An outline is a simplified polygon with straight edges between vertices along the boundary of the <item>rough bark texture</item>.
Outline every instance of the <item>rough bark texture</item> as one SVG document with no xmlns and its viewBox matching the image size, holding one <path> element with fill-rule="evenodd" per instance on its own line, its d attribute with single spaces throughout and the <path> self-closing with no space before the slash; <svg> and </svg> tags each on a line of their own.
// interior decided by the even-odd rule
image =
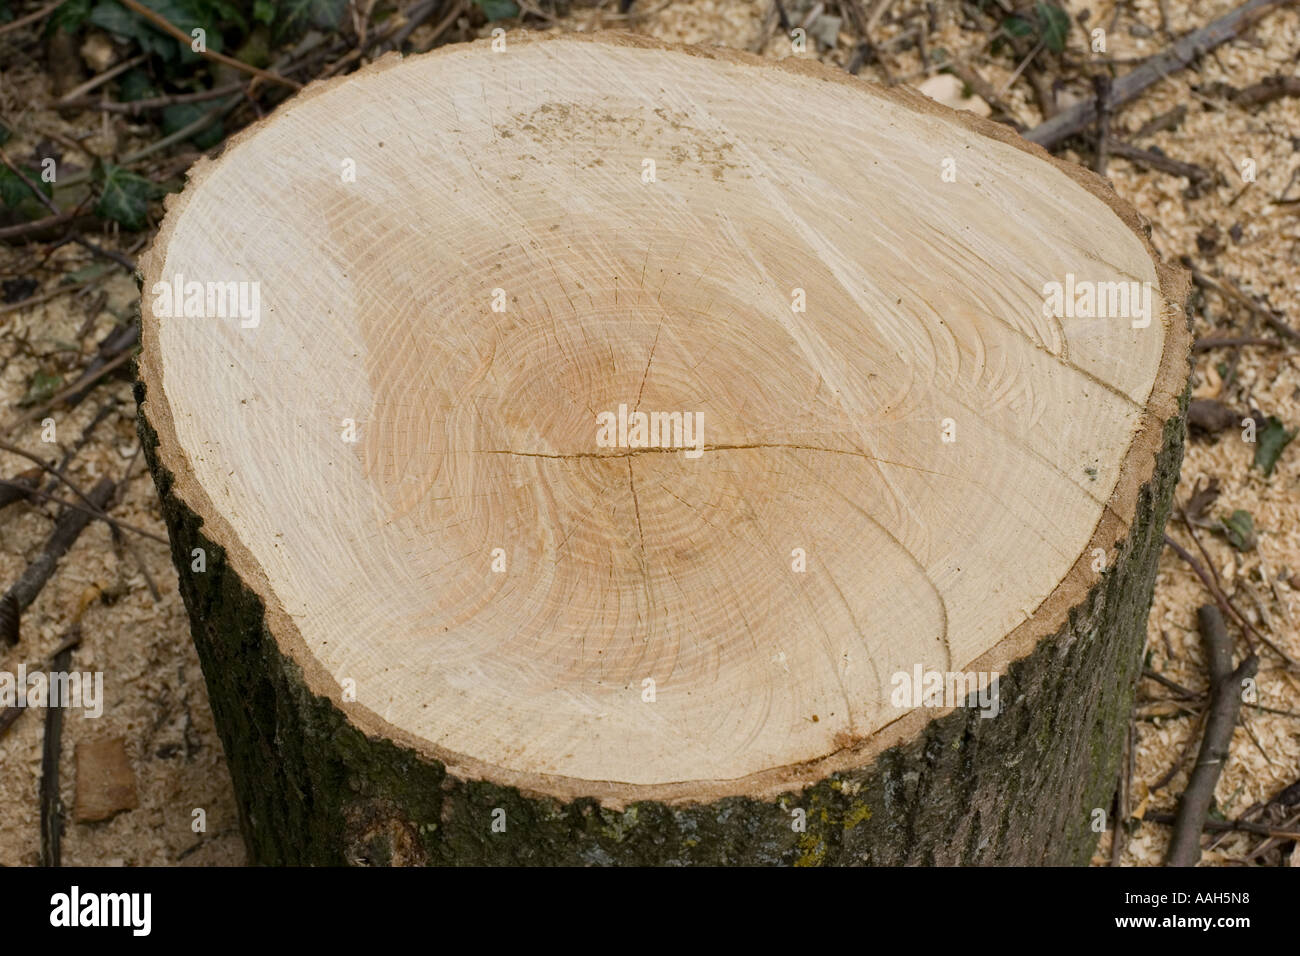
<svg viewBox="0 0 1300 956">
<path fill-rule="evenodd" d="M 138 429 L 162 502 L 183 596 L 234 782 L 251 861 L 262 864 L 775 864 L 779 865 L 1086 864 L 1095 846 L 1094 809 L 1110 812 L 1121 744 L 1132 704 L 1159 552 L 1182 457 L 1187 394 L 1168 423 L 1153 478 L 1142 490 L 1130 535 L 1068 624 L 1000 676 L 1001 714 L 989 720 L 967 706 L 931 722 L 919 739 L 886 751 L 868 765 L 771 800 L 730 798 L 703 805 L 668 806 L 645 801 L 614 811 L 589 798 L 565 802 L 482 781 L 456 779 L 440 765 L 383 739 L 368 739 L 328 700 L 312 694 L 264 626 L 262 603 L 226 564 L 224 554 L 203 533 L 202 520 L 172 495 L 172 476 L 157 462 L 157 437 L 142 410 Z M 206 572 L 190 572 L 193 548 L 207 550 Z M 495 810 L 504 810 L 505 832 L 492 831 Z M 796 828 L 796 809 L 805 810 L 806 830 Z"/>
</svg>

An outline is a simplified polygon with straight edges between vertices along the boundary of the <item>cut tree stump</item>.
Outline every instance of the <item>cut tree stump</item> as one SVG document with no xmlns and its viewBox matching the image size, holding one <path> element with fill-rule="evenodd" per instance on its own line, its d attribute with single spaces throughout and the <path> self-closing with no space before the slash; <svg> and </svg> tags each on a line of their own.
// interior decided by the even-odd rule
<svg viewBox="0 0 1300 956">
<path fill-rule="evenodd" d="M 1189 344 L 1183 275 L 1160 262 L 1134 212 L 1101 180 L 987 121 L 796 58 L 777 61 L 607 35 L 472 43 L 405 60 L 390 56 L 348 78 L 313 85 L 195 169 L 144 263 L 140 422 L 253 861 L 264 863 L 933 863 L 1085 863 L 1108 825 L 1162 536 L 1181 457 Z"/>
</svg>

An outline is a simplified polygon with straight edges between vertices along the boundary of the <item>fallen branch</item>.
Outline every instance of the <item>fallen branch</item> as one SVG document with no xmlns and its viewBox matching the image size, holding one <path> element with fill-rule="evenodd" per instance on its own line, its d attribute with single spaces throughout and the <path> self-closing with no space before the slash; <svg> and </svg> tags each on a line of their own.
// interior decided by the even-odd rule
<svg viewBox="0 0 1300 956">
<path fill-rule="evenodd" d="M 0 508 L 16 502 L 27 500 L 31 497 L 31 493 L 38 485 L 43 471 L 39 468 L 33 468 L 20 473 L 10 480 L 8 484 L 0 487 Z"/>
<path fill-rule="evenodd" d="M 45 413 L 64 402 L 68 403 L 69 408 L 74 407 L 88 395 L 98 381 L 134 358 L 139 338 L 138 326 L 133 322 L 112 330 L 98 346 L 99 353 L 77 380 L 54 395 L 50 399 L 18 416 L 5 425 L 0 434 L 9 437 L 23 424 L 41 418 Z"/>
<path fill-rule="evenodd" d="M 109 527 L 131 532 L 142 537 L 148 538 L 164 545 L 171 544 L 168 539 L 147 530 L 112 517 L 101 510 L 96 510 L 74 501 L 65 500 L 38 489 L 32 489 L 29 494 L 64 508 L 72 509 L 83 513 L 94 519 L 104 521 Z M 0 486 L 8 486 L 14 483 L 6 479 L 0 479 Z"/>
<path fill-rule="evenodd" d="M 1184 121 L 1188 109 L 1184 103 L 1149 120 L 1132 135 L 1131 140 L 1135 141 L 1149 137 L 1157 133 L 1176 127 Z"/>
<path fill-rule="evenodd" d="M 1259 659 L 1251 652 L 1235 670 L 1232 666 L 1232 642 L 1221 614 L 1216 606 L 1208 604 L 1198 610 L 1198 623 L 1206 649 L 1211 681 L 1211 702 L 1200 751 L 1187 786 L 1179 802 L 1179 810 L 1166 857 L 1166 865 L 1172 867 L 1195 866 L 1201 857 L 1200 837 L 1206 822 L 1206 817 L 1214 798 L 1214 789 L 1228 755 L 1232 735 L 1240 713 L 1242 680 L 1255 676 Z"/>
<path fill-rule="evenodd" d="M 1148 59 L 1114 83 L 1106 105 L 1113 111 L 1132 101 L 1146 89 L 1170 74 L 1183 68 L 1200 56 L 1233 39 L 1273 7 L 1292 4 L 1296 0 L 1250 0 L 1242 6 L 1183 38 L 1164 51 Z M 1094 122 L 1097 114 L 1097 100 L 1089 98 L 1074 105 L 1023 134 L 1026 139 L 1049 149 L 1068 137 L 1084 130 Z"/>
<path fill-rule="evenodd" d="M 27 15 L 0 26 L 0 35 L 16 30 L 28 25 L 42 20 L 56 9 L 64 0 L 54 0 L 56 1 Z"/>
<path fill-rule="evenodd" d="M 75 105 L 75 101 L 81 100 L 84 96 L 116 77 L 149 59 L 148 55 L 143 53 L 132 58 L 126 59 L 67 92 L 52 105 L 56 108 L 60 108 Z"/>
<path fill-rule="evenodd" d="M 19 641 L 19 623 L 21 615 L 32 603 L 55 572 L 59 559 L 72 547 L 93 516 L 80 509 L 70 508 L 63 512 L 38 556 L 0 600 L 0 640 L 12 646 Z M 113 493 L 116 484 L 106 476 L 96 484 L 87 497 L 91 504 L 101 511 Z"/>
<path fill-rule="evenodd" d="M 1300 831 L 1282 829 L 1243 820 L 1222 821 L 1211 819 L 1204 821 L 1203 830 L 1218 832 L 1247 832 L 1282 839 L 1300 839 Z M 1148 812 L 1141 819 L 1146 822 L 1175 826 L 1178 817 L 1173 814 L 1157 812 Z"/>
<path fill-rule="evenodd" d="M 1234 105 L 1249 107 L 1267 104 L 1284 97 L 1300 96 L 1300 76 L 1272 75 L 1258 83 L 1230 93 L 1229 99 Z"/>
<path fill-rule="evenodd" d="M 1238 336 L 1234 337 L 1210 337 L 1196 340 L 1192 347 L 1193 352 L 1209 351 L 1216 348 L 1227 347 L 1257 346 L 1272 348 L 1284 347 L 1284 343 L 1273 339 L 1248 336 Z"/>
<path fill-rule="evenodd" d="M 40 219 L 5 227 L 0 227 L 0 240 L 6 240 L 26 237 L 32 234 L 55 228 L 70 223 L 76 218 L 77 214 L 75 210 L 69 210 Z"/>
<path fill-rule="evenodd" d="M 22 169 L 11 161 L 2 149 L 0 149 L 0 161 L 25 184 L 33 196 L 50 210 L 53 218 L 57 218 L 65 213 L 27 176 Z M 101 247 L 82 236 L 77 232 L 64 238 L 55 248 L 69 241 L 75 242 L 95 254 L 115 262 L 130 272 L 135 272 L 135 263 L 121 254 Z"/>
<path fill-rule="evenodd" d="M 136 116 L 147 110 L 164 109 L 172 105 L 197 103 L 221 98 L 242 90 L 246 83 L 240 82 L 194 93 L 169 95 L 131 101 L 120 101 L 98 100 L 91 98 L 65 99 L 58 102 L 59 106 L 125 114 Z"/>
<path fill-rule="evenodd" d="M 982 76 L 972 67 L 958 61 L 951 60 L 944 63 L 944 67 L 964 83 L 978 96 L 988 103 L 1011 123 L 1017 131 L 1023 131 L 1025 127 L 1012 108 Z"/>
<path fill-rule="evenodd" d="M 1141 166 L 1167 173 L 1174 176 L 1187 178 L 1193 186 L 1208 184 L 1213 178 L 1211 173 L 1198 165 L 1182 162 L 1156 152 L 1121 142 L 1111 142 L 1109 150 L 1110 154 Z"/>
<path fill-rule="evenodd" d="M 81 642 L 80 628 L 76 629 L 70 633 L 43 665 L 43 670 L 48 671 L 54 669 L 54 662 L 64 651 L 78 646 Z M 0 739 L 5 734 L 26 708 L 16 704 L 0 711 Z"/>
<path fill-rule="evenodd" d="M 1185 561 L 1209 591 L 1222 611 L 1234 617 L 1247 633 L 1257 638 L 1272 650 L 1294 671 L 1300 671 L 1300 664 L 1263 634 L 1236 608 L 1201 565 L 1187 550 L 1166 534 L 1163 542 Z"/>
<path fill-rule="evenodd" d="M 41 842 L 40 847 L 40 865 L 44 867 L 57 867 L 61 865 L 61 839 L 63 828 L 59 784 L 64 702 L 60 701 L 56 707 L 52 701 L 46 708 L 39 793 Z M 52 659 L 51 671 L 65 674 L 70 668 L 73 645 L 66 642 Z M 76 635 L 79 643 L 79 625 L 74 625 L 71 637 Z"/>
<path fill-rule="evenodd" d="M 1112 80 L 1108 73 L 1102 72 L 1093 77 L 1095 112 L 1096 116 L 1097 140 L 1094 168 L 1099 176 L 1105 177 L 1110 149 L 1111 103 Z"/>
<path fill-rule="evenodd" d="M 1294 341 L 1300 341 L 1300 334 L 1280 318 L 1269 308 L 1253 300 L 1243 292 L 1230 280 L 1218 281 L 1202 273 L 1184 259 L 1183 263 L 1191 273 L 1194 283 L 1204 289 L 1216 292 L 1223 298 L 1237 303 L 1262 319 L 1277 332 Z"/>
</svg>

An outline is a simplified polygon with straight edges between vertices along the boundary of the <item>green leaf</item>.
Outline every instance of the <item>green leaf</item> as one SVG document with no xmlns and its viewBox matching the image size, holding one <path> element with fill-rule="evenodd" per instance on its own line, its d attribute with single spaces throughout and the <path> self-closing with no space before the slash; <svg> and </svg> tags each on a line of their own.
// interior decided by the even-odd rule
<svg viewBox="0 0 1300 956">
<path fill-rule="evenodd" d="M 71 283 L 81 282 L 98 277 L 107 273 L 115 267 L 99 262 L 95 262 L 66 274 L 65 280 Z"/>
<path fill-rule="evenodd" d="M 255 21 L 260 22 L 269 26 L 273 23 L 276 15 L 276 9 L 274 4 L 269 0 L 255 0 L 253 10 L 253 17 Z"/>
<path fill-rule="evenodd" d="M 249 21 L 240 5 L 219 0 L 191 0 L 206 12 L 205 19 L 209 20 L 214 26 L 220 23 L 229 23 L 235 25 L 242 34 L 249 31 Z"/>
<path fill-rule="evenodd" d="M 208 110 L 213 108 L 211 104 L 185 103 L 167 106 L 162 113 L 162 124 L 164 133 L 169 135 L 195 122 L 207 114 Z M 220 120 L 215 120 L 190 137 L 190 142 L 200 149 L 207 149 L 219 143 L 224 136 L 224 128 Z"/>
<path fill-rule="evenodd" d="M 100 198 L 95 208 L 96 215 L 118 222 L 126 228 L 135 231 L 143 229 L 147 224 L 148 202 L 160 194 L 159 188 L 151 181 L 112 164 L 97 162 L 94 171 L 94 179 L 100 186 Z"/>
<path fill-rule="evenodd" d="M 56 393 L 63 383 L 62 376 L 55 374 L 48 374 L 38 369 L 29 380 L 27 393 L 18 401 L 19 407 L 26 407 L 43 403 L 47 401 Z"/>
<path fill-rule="evenodd" d="M 520 8 L 511 0 L 474 0 L 475 4 L 481 9 L 489 21 L 493 21 L 518 17 Z"/>
<path fill-rule="evenodd" d="M 279 5 L 278 16 L 273 30 L 274 38 L 277 44 L 285 40 L 297 37 L 313 26 L 325 30 L 332 30 L 339 24 L 348 0 L 285 0 Z"/>
<path fill-rule="evenodd" d="M 1021 37 L 1032 35 L 1033 28 L 1029 21 L 1019 16 L 1013 15 L 1009 15 L 1002 20 L 1001 25 L 1001 30 L 1011 36 Z"/>
<path fill-rule="evenodd" d="M 1282 452 L 1291 441 L 1300 433 L 1300 429 L 1288 431 L 1277 416 L 1268 416 L 1263 427 L 1256 436 L 1256 447 L 1253 465 L 1263 471 L 1265 477 L 1270 476 Z"/>
<path fill-rule="evenodd" d="M 137 42 L 143 52 L 158 55 L 167 61 L 197 62 L 202 56 L 192 50 L 189 43 L 182 44 L 142 17 L 128 10 L 114 0 L 98 0 L 88 17 L 90 22 L 110 32 Z M 219 53 L 222 49 L 220 10 L 204 0 L 139 0 L 147 7 L 190 36 L 195 29 L 203 29 L 206 48 Z"/>
<path fill-rule="evenodd" d="M 228 20 L 230 15 L 217 4 L 203 0 L 139 0 L 146 6 L 192 37 L 194 29 L 202 29 L 206 49 L 217 52 L 223 51 L 221 23 L 224 14 Z M 201 59 L 201 55 L 193 51 L 190 43 L 180 44 L 173 40 L 183 62 L 196 62 Z"/>
<path fill-rule="evenodd" d="M 178 45 L 175 40 L 151 27 L 148 22 L 132 13 L 114 0 L 99 0 L 89 13 L 88 22 L 118 36 L 136 41 L 145 54 L 156 54 L 167 59 L 175 59 L 178 52 Z"/>
<path fill-rule="evenodd" d="M 1040 27 L 1039 32 L 1042 40 L 1052 52 L 1059 53 L 1063 51 L 1071 26 L 1070 17 L 1062 8 L 1053 3 L 1039 2 L 1035 5 L 1034 11 Z"/>
<path fill-rule="evenodd" d="M 66 0 L 55 11 L 51 16 L 49 30 L 60 28 L 65 32 L 75 32 L 87 19 L 91 11 L 92 0 Z"/>
<path fill-rule="evenodd" d="M 1224 532 L 1230 544 L 1238 551 L 1248 551 L 1253 549 L 1257 542 L 1252 515 L 1247 511 L 1238 509 L 1233 511 L 1232 515 L 1222 521 Z"/>
<path fill-rule="evenodd" d="M 128 102 L 152 98 L 160 95 L 160 91 L 154 86 L 147 72 L 137 68 L 127 72 L 119 82 L 119 99 Z"/>
<path fill-rule="evenodd" d="M 23 179 L 7 166 L 0 164 L 0 199 L 7 207 L 15 207 L 28 200 L 36 201 L 37 198 L 30 187 Z M 53 196 L 50 184 L 41 180 L 39 172 L 26 165 L 21 165 L 22 172 L 30 182 L 36 186 L 48 197 Z"/>
</svg>

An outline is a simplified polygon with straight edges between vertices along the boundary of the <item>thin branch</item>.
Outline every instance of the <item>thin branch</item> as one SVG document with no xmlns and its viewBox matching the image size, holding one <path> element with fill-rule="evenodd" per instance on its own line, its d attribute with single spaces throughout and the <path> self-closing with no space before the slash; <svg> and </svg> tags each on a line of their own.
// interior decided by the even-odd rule
<svg viewBox="0 0 1300 956">
<path fill-rule="evenodd" d="M 1203 822 L 1203 829 L 1218 832 L 1229 832 L 1236 831 L 1252 833 L 1287 840 L 1300 840 L 1300 831 L 1283 829 L 1241 820 L 1222 821 L 1210 819 Z M 1142 821 L 1168 825 L 1176 825 L 1177 817 L 1171 814 L 1156 812 L 1147 812 Z"/>
<path fill-rule="evenodd" d="M 30 14 L 0 26 L 0 35 L 16 30 L 28 25 L 42 20 L 60 6 L 64 0 L 54 0 L 56 1 Z"/>
<path fill-rule="evenodd" d="M 49 658 L 45 662 L 43 669 L 48 671 L 54 669 L 54 662 L 64 651 L 77 646 L 81 643 L 81 634 L 79 628 L 69 634 Z M 0 737 L 2 737 L 18 718 L 27 708 L 14 704 L 0 712 Z M 80 619 L 80 611 L 73 622 Z"/>
<path fill-rule="evenodd" d="M 1176 42 L 1164 51 L 1148 59 L 1114 83 L 1108 106 L 1115 111 L 1133 100 L 1149 87 L 1186 66 L 1198 57 L 1237 37 L 1242 31 L 1275 6 L 1292 4 L 1297 0 L 1251 0 L 1240 7 Z M 1086 129 L 1096 119 L 1097 101 L 1090 97 L 1068 108 L 1024 134 L 1025 139 L 1050 149 L 1068 137 Z"/>
<path fill-rule="evenodd" d="M 76 101 L 88 93 L 147 59 L 147 55 L 143 53 L 119 63 L 71 90 L 54 103 L 56 107 L 63 107 L 74 106 Z"/>
<path fill-rule="evenodd" d="M 1185 561 L 1210 592 L 1221 609 L 1235 618 L 1248 633 L 1255 636 L 1281 658 L 1290 669 L 1300 671 L 1300 664 L 1292 658 L 1272 641 L 1260 632 L 1241 614 L 1227 597 L 1216 585 L 1198 561 L 1166 533 L 1163 542 Z"/>
<path fill-rule="evenodd" d="M 1240 290 L 1232 280 L 1228 279 L 1221 281 L 1212 278 L 1202 273 L 1189 263 L 1184 262 L 1191 273 L 1194 283 L 1217 293 L 1223 298 L 1235 302 L 1261 318 L 1283 336 L 1294 341 L 1300 341 L 1300 333 L 1283 321 L 1269 308 L 1257 302 Z"/>
<path fill-rule="evenodd" d="M 1257 673 L 1258 659 L 1252 652 L 1234 670 L 1232 664 L 1232 642 L 1218 608 L 1213 605 L 1203 605 L 1198 612 L 1198 622 L 1206 649 L 1211 681 L 1211 702 L 1200 751 L 1186 789 L 1180 800 L 1178 813 L 1165 862 L 1170 867 L 1194 866 L 1201 857 L 1200 838 L 1208 812 L 1214 800 L 1214 790 L 1229 752 L 1232 734 L 1238 720 L 1242 701 L 1241 682 Z"/>
<path fill-rule="evenodd" d="M 101 511 L 97 511 L 73 501 L 62 499 L 41 490 L 32 490 L 27 493 L 60 506 L 81 512 L 104 522 L 111 527 L 122 529 L 166 545 L 170 545 L 169 540 L 150 531 L 117 519 Z M 0 479 L 0 486 L 13 485 L 11 481 L 4 479 Z"/>
<path fill-rule="evenodd" d="M 18 643 L 20 616 L 34 601 L 56 570 L 59 559 L 71 548 L 91 520 L 85 509 L 73 509 L 63 511 L 40 553 L 0 600 L 0 641 L 12 645 Z M 115 488 L 114 482 L 106 477 L 101 479 L 92 490 L 89 501 L 93 508 L 100 509 L 107 503 Z"/>
<path fill-rule="evenodd" d="M 1197 340 L 1192 347 L 1193 352 L 1209 351 L 1218 348 L 1229 347 L 1256 346 L 1272 348 L 1278 348 L 1285 347 L 1285 344 L 1274 339 L 1246 336 L 1236 336 L 1234 337 L 1209 337 Z"/>
<path fill-rule="evenodd" d="M 242 90 L 246 84 L 239 82 L 190 94 L 178 94 L 131 101 L 116 101 L 96 100 L 92 98 L 59 101 L 59 105 L 80 108 L 133 115 L 137 115 L 146 110 L 162 109 L 173 105 L 203 102 L 224 97 Z"/>
<path fill-rule="evenodd" d="M 65 702 L 59 701 L 57 707 L 52 701 L 46 708 L 39 793 L 41 842 L 40 847 L 40 865 L 44 867 L 59 867 L 61 863 L 61 841 L 63 822 L 59 782 Z M 50 669 L 57 673 L 66 673 L 70 668 L 73 645 L 66 642 L 54 657 Z M 79 625 L 74 624 L 70 637 L 80 640 Z"/>
</svg>

